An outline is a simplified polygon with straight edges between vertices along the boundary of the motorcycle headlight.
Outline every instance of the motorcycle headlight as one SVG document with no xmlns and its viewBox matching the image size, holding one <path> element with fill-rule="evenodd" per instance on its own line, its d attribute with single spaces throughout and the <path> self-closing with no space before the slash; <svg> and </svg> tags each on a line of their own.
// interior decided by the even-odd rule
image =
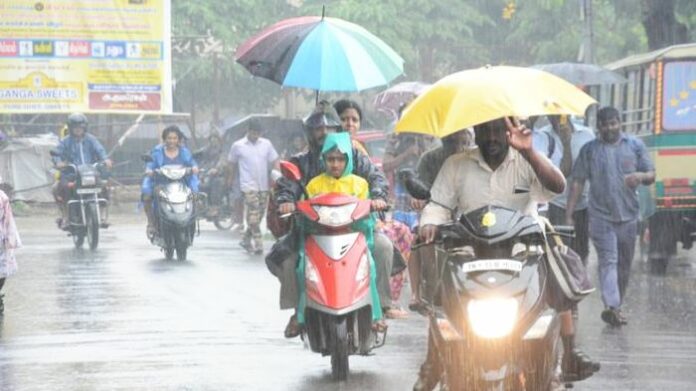
<svg viewBox="0 0 696 391">
<path fill-rule="evenodd" d="M 83 175 L 81 178 L 81 184 L 84 186 L 94 186 L 96 183 L 96 177 L 93 175 Z"/>
<path fill-rule="evenodd" d="M 340 227 L 352 223 L 352 214 L 357 206 L 357 202 L 340 206 L 321 206 L 315 205 L 313 208 L 319 217 L 318 222 L 320 224 L 335 227 Z"/>
<path fill-rule="evenodd" d="M 519 303 L 515 298 L 496 298 L 494 299 L 473 299 L 469 301 L 467 309 L 469 322 L 473 331 L 477 336 L 488 339 L 495 339 L 504 337 L 512 331 L 516 322 Z"/>
</svg>

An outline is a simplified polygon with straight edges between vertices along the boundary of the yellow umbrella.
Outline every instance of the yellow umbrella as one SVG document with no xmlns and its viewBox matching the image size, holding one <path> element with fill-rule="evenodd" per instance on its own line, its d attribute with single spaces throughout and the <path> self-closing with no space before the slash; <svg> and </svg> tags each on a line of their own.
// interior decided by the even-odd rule
<svg viewBox="0 0 696 391">
<path fill-rule="evenodd" d="M 407 108 L 395 128 L 396 133 L 411 132 L 443 137 L 469 127 L 507 116 L 527 117 L 537 115 L 569 114 L 576 115 L 584 115 L 586 107 L 597 102 L 575 86 L 552 74 L 536 69 L 506 66 L 488 66 L 482 68 L 458 72 L 445 77 L 437 82 L 429 89 L 414 100 Z"/>
</svg>

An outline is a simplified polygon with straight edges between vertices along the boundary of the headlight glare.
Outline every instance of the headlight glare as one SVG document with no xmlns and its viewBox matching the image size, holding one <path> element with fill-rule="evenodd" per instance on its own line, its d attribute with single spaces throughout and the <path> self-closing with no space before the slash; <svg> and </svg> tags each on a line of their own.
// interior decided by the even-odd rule
<svg viewBox="0 0 696 391">
<path fill-rule="evenodd" d="M 507 336 L 513 329 L 516 323 L 519 303 L 515 298 L 493 298 L 489 299 L 474 299 L 470 300 L 467 307 L 469 322 L 473 331 L 477 336 L 488 339 L 495 339 Z"/>
</svg>

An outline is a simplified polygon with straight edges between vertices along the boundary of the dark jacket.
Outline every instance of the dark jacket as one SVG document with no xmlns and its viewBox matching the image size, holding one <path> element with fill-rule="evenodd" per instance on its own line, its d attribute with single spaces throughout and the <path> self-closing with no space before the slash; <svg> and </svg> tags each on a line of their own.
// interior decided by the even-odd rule
<svg viewBox="0 0 696 391">
<path fill-rule="evenodd" d="M 297 165 L 302 174 L 301 185 L 282 177 L 277 183 L 276 198 L 277 205 L 288 202 L 295 202 L 300 199 L 303 193 L 303 189 L 311 179 L 319 175 L 324 172 L 321 162 L 320 152 L 316 150 L 310 150 L 310 151 L 294 156 L 288 160 Z M 371 199 L 380 198 L 386 201 L 388 194 L 388 183 L 383 172 L 373 165 L 367 156 L 354 149 L 352 149 L 354 166 L 352 173 L 365 179 L 369 183 Z"/>
</svg>

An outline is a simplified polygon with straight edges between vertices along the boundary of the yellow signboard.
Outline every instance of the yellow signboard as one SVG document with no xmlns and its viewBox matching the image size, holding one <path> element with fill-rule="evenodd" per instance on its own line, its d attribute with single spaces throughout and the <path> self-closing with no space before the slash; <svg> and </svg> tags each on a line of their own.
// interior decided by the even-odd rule
<svg viewBox="0 0 696 391">
<path fill-rule="evenodd" d="M 1 0 L 0 5 L 0 108 L 0 113 L 94 112 L 155 113 L 172 113 L 170 0 Z"/>
</svg>

